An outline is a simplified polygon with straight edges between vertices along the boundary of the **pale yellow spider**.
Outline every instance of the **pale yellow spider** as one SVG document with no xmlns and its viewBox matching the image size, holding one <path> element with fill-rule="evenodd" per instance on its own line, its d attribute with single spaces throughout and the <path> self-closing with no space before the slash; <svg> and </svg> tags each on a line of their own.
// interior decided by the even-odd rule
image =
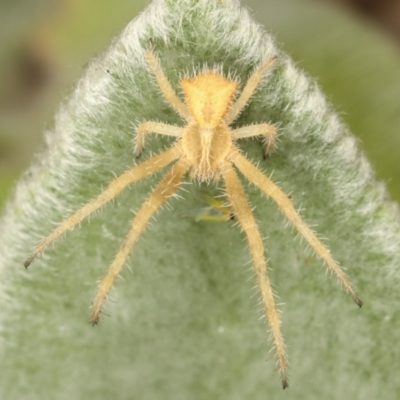
<svg viewBox="0 0 400 400">
<path fill-rule="evenodd" d="M 234 142 L 239 139 L 260 136 L 265 138 L 265 153 L 268 154 L 274 147 L 276 136 L 276 129 L 273 125 L 265 124 L 246 126 L 236 129 L 229 127 L 246 105 L 265 74 L 275 62 L 273 58 L 268 59 L 255 69 L 238 98 L 234 100 L 238 86 L 238 82 L 230 80 L 213 70 L 203 72 L 191 79 L 181 79 L 181 84 L 185 98 L 185 104 L 180 100 L 165 75 L 152 49 L 146 52 L 146 59 L 156 78 L 162 93 L 174 109 L 186 122 L 184 128 L 151 121 L 141 124 L 137 130 L 136 147 L 135 151 L 137 156 L 142 153 L 146 134 L 153 133 L 176 137 L 176 143 L 169 149 L 149 159 L 127 171 L 110 183 L 107 189 L 67 219 L 37 246 L 35 250 L 25 263 L 25 268 L 56 239 L 67 230 L 71 229 L 89 215 L 116 196 L 128 185 L 152 174 L 174 162 L 172 167 L 147 199 L 133 220 L 130 231 L 100 285 L 91 311 L 91 320 L 94 324 L 99 321 L 102 305 L 109 291 L 120 272 L 133 246 L 148 223 L 149 219 L 178 188 L 185 174 L 190 171 L 190 178 L 202 181 L 218 180 L 222 178 L 225 184 L 227 197 L 235 215 L 247 236 L 250 249 L 266 315 L 270 327 L 283 387 L 288 387 L 287 369 L 288 365 L 278 314 L 272 289 L 268 278 L 263 241 L 242 186 L 235 171 L 234 166 L 251 182 L 275 201 L 282 212 L 306 240 L 318 256 L 322 258 L 361 308 L 362 303 L 344 272 L 332 257 L 329 251 L 319 240 L 295 210 L 289 197 L 242 154 Z"/>
</svg>

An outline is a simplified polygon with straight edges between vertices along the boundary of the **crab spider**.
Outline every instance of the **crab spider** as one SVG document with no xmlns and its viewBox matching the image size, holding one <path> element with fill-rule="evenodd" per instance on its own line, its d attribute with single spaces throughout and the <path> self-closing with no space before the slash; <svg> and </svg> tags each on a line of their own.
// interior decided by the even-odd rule
<svg viewBox="0 0 400 400">
<path fill-rule="evenodd" d="M 190 171 L 190 178 L 205 181 L 222 179 L 225 185 L 226 195 L 235 215 L 247 237 L 265 312 L 270 328 L 283 388 L 288 386 L 287 370 L 288 366 L 280 320 L 267 271 L 263 241 L 241 183 L 234 168 L 235 167 L 251 182 L 275 201 L 281 211 L 305 239 L 317 255 L 322 258 L 357 304 L 361 307 L 362 303 L 345 273 L 332 257 L 329 251 L 316 236 L 296 211 L 289 197 L 268 177 L 243 155 L 236 145 L 236 141 L 243 138 L 264 136 L 265 140 L 265 156 L 274 148 L 276 137 L 276 127 L 265 123 L 232 129 L 230 126 L 246 105 L 262 79 L 274 64 L 275 58 L 269 58 L 258 66 L 251 75 L 237 99 L 234 98 L 238 88 L 238 82 L 226 78 L 214 70 L 207 70 L 190 79 L 186 78 L 180 82 L 185 98 L 185 103 L 179 98 L 165 75 L 152 49 L 146 52 L 146 60 L 152 71 L 165 98 L 186 123 L 183 127 L 150 121 L 142 123 L 137 130 L 135 154 L 139 157 L 144 147 L 146 134 L 153 133 L 175 137 L 177 140 L 171 148 L 147 160 L 127 171 L 112 181 L 103 192 L 61 223 L 53 232 L 40 243 L 25 263 L 25 268 L 55 240 L 66 231 L 72 228 L 96 210 L 119 194 L 126 186 L 150 175 L 173 163 L 173 165 L 145 202 L 133 220 L 129 233 L 100 284 L 91 312 L 91 321 L 95 324 L 99 321 L 103 303 L 116 278 L 119 274 L 132 248 L 147 225 L 150 218 L 168 199 L 178 188 L 186 173 Z"/>
</svg>

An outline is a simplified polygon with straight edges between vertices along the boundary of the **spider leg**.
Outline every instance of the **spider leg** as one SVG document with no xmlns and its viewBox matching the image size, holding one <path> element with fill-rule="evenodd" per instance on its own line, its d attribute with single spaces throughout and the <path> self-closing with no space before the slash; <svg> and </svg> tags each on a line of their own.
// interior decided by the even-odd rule
<svg viewBox="0 0 400 400">
<path fill-rule="evenodd" d="M 265 137 L 264 150 L 263 155 L 265 160 L 268 156 L 273 150 L 275 146 L 277 133 L 277 129 L 274 125 L 266 124 L 260 124 L 258 125 L 250 125 L 239 128 L 232 131 L 232 137 L 234 140 L 253 137 L 262 135 Z"/>
<path fill-rule="evenodd" d="M 145 57 L 147 62 L 155 75 L 156 79 L 161 90 L 164 96 L 167 100 L 172 106 L 185 120 L 189 121 L 190 117 L 189 111 L 187 107 L 179 98 L 165 75 L 161 66 L 157 58 L 156 57 L 152 48 L 150 48 L 147 52 Z"/>
<path fill-rule="evenodd" d="M 161 181 L 145 202 L 142 207 L 138 212 L 132 222 L 131 228 L 124 242 L 115 257 L 105 276 L 99 285 L 97 294 L 92 308 L 91 319 L 93 324 L 97 324 L 99 320 L 103 303 L 116 278 L 122 270 L 123 265 L 128 257 L 134 244 L 136 243 L 140 235 L 143 231 L 154 212 L 158 210 L 177 189 L 185 173 L 189 168 L 187 161 L 181 159 L 177 162 Z"/>
<path fill-rule="evenodd" d="M 241 154 L 237 148 L 232 151 L 231 159 L 234 164 L 250 182 L 254 183 L 258 188 L 274 200 L 282 212 L 298 231 L 306 240 L 313 249 L 315 253 L 325 261 L 331 271 L 335 274 L 337 278 L 351 295 L 358 306 L 362 307 L 362 302 L 356 293 L 349 279 L 341 267 L 335 261 L 328 250 L 307 225 L 296 211 L 290 198 L 274 183 L 254 165 Z"/>
<path fill-rule="evenodd" d="M 225 122 L 228 126 L 236 119 L 242 110 L 246 105 L 265 74 L 271 68 L 277 58 L 272 57 L 268 59 L 258 67 L 255 70 L 248 80 L 244 88 L 236 102 L 232 105 L 225 118 Z"/>
<path fill-rule="evenodd" d="M 149 159 L 127 171 L 112 181 L 106 189 L 97 197 L 92 200 L 65 220 L 48 236 L 38 245 L 34 251 L 24 263 L 26 268 L 31 264 L 35 257 L 42 253 L 48 246 L 65 232 L 71 229 L 81 221 L 117 195 L 129 184 L 144 178 L 158 171 L 178 158 L 181 154 L 180 150 L 178 146 L 174 146 L 166 151 Z"/>
<path fill-rule="evenodd" d="M 225 182 L 227 195 L 232 208 L 248 238 L 249 247 L 257 277 L 258 283 L 261 293 L 263 303 L 268 321 L 271 328 L 271 332 L 282 382 L 283 388 L 288 387 L 287 370 L 288 365 L 285 350 L 284 340 L 281 331 L 279 315 L 277 310 L 271 285 L 268 277 L 263 242 L 253 215 L 242 186 L 233 168 L 230 164 L 226 164 L 221 168 L 223 178 Z"/>
<path fill-rule="evenodd" d="M 163 123 L 153 122 L 154 121 L 149 121 L 139 125 L 137 129 L 136 143 L 135 150 L 135 156 L 138 157 L 140 156 L 143 150 L 145 142 L 145 138 L 146 134 L 151 133 L 149 132 L 164 135 L 178 137 L 182 137 L 183 128 L 176 126 Z"/>
</svg>

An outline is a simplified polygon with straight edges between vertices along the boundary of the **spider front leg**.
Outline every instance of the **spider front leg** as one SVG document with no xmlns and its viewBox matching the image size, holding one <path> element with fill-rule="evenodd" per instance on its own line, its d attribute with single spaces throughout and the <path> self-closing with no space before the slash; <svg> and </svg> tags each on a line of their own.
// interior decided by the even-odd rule
<svg viewBox="0 0 400 400">
<path fill-rule="evenodd" d="M 268 70 L 270 70 L 277 58 L 273 57 L 268 59 L 258 67 L 255 70 L 248 80 L 244 88 L 236 102 L 232 105 L 225 118 L 225 123 L 229 126 L 238 116 L 242 110 L 246 105 L 256 89 L 259 84 L 261 80 Z"/>
<path fill-rule="evenodd" d="M 156 57 L 152 48 L 150 48 L 146 54 L 146 60 L 156 77 L 158 85 L 162 92 L 164 96 L 176 111 L 185 119 L 189 121 L 190 117 L 190 113 L 187 107 L 179 98 L 165 75 L 161 66 L 159 62 Z"/>
<path fill-rule="evenodd" d="M 135 156 L 139 158 L 144 148 L 146 134 L 150 133 L 154 133 L 168 136 L 181 137 L 182 135 L 183 129 L 179 127 L 172 125 L 150 121 L 138 125 L 140 126 L 137 129 L 136 143 L 135 148 Z"/>
<path fill-rule="evenodd" d="M 253 137 L 258 136 L 265 136 L 263 155 L 264 159 L 268 157 L 273 150 L 275 146 L 277 134 L 277 130 L 275 126 L 267 124 L 261 124 L 257 125 L 249 125 L 232 131 L 232 137 L 234 140 Z"/>
<path fill-rule="evenodd" d="M 115 257 L 105 276 L 99 285 L 97 295 L 93 304 L 91 316 L 91 320 L 93 324 L 97 324 L 99 320 L 103 303 L 115 280 L 121 271 L 124 264 L 133 246 L 137 241 L 140 235 L 143 231 L 152 215 L 158 210 L 177 189 L 184 175 L 190 166 L 187 161 L 180 159 L 165 176 L 148 198 L 133 220 L 131 228 L 124 242 Z"/>
<path fill-rule="evenodd" d="M 356 293 L 349 279 L 346 274 L 333 258 L 328 249 L 322 243 L 302 219 L 295 209 L 292 202 L 288 196 L 275 184 L 254 165 L 241 154 L 238 148 L 234 148 L 231 154 L 231 159 L 234 164 L 243 174 L 247 179 L 255 185 L 268 196 L 272 198 L 277 204 L 280 209 L 297 230 L 304 237 L 315 253 L 325 261 L 328 267 L 336 276 L 339 281 L 344 287 L 347 292 L 351 294 L 356 304 L 361 307 L 363 303 Z"/>
<path fill-rule="evenodd" d="M 271 328 L 271 332 L 274 345 L 283 388 L 288 387 L 287 368 L 288 364 L 285 351 L 285 347 L 280 325 L 281 325 L 271 285 L 268 276 L 264 251 L 264 245 L 252 212 L 241 184 L 233 168 L 230 164 L 225 164 L 221 169 L 223 178 L 225 182 L 228 199 L 240 224 L 248 237 L 249 248 L 253 259 L 253 263 L 262 297 L 262 301 L 268 322 Z"/>
<path fill-rule="evenodd" d="M 65 220 L 48 236 L 38 245 L 34 251 L 24 263 L 26 269 L 37 256 L 43 252 L 48 246 L 65 232 L 71 229 L 78 224 L 85 218 L 118 195 L 126 186 L 130 184 L 146 177 L 158 171 L 178 158 L 181 154 L 180 147 L 177 145 L 164 152 L 149 159 L 127 171 L 112 181 L 106 189 L 97 197 L 92 200 Z"/>
</svg>

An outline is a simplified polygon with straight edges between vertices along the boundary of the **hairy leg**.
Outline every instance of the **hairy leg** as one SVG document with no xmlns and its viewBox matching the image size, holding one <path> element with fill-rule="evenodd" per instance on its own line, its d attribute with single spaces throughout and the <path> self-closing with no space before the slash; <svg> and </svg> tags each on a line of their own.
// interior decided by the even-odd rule
<svg viewBox="0 0 400 400">
<path fill-rule="evenodd" d="M 143 150 L 145 142 L 145 138 L 146 134 L 150 133 L 154 133 L 164 135 L 178 137 L 182 137 L 183 128 L 176 126 L 157 122 L 149 121 L 139 125 L 137 129 L 136 143 L 135 150 L 135 156 L 138 157 L 140 156 Z"/>
<path fill-rule="evenodd" d="M 233 210 L 248 238 L 249 246 L 257 276 L 258 283 L 262 296 L 262 300 L 270 327 L 277 358 L 279 371 L 280 371 L 283 388 L 288 387 L 287 370 L 288 366 L 283 339 L 280 326 L 280 321 L 275 302 L 273 293 L 267 272 L 266 262 L 264 254 L 264 245 L 251 210 L 240 182 L 233 168 L 230 164 L 225 164 L 222 169 L 222 175 L 225 182 L 228 198 Z"/>
<path fill-rule="evenodd" d="M 265 136 L 264 151 L 263 155 L 265 159 L 273 150 L 275 146 L 277 133 L 277 129 L 274 125 L 266 124 L 261 124 L 257 125 L 250 125 L 239 128 L 232 131 L 232 138 L 235 140 L 253 137 L 257 136 L 261 136 Z"/>
<path fill-rule="evenodd" d="M 158 171 L 175 160 L 181 155 L 180 149 L 177 145 L 160 154 L 149 159 L 127 171 L 112 181 L 108 187 L 97 197 L 92 200 L 65 220 L 47 237 L 38 245 L 34 251 L 24 263 L 26 268 L 30 265 L 34 258 L 43 252 L 48 246 L 65 232 L 71 229 L 81 221 L 117 195 L 129 184 L 144 178 Z"/>
<path fill-rule="evenodd" d="M 159 86 L 164 96 L 172 106 L 187 122 L 190 118 L 190 114 L 187 107 L 179 98 L 165 75 L 159 62 L 156 57 L 152 48 L 147 51 L 146 56 L 146 60 L 150 66 L 154 73 L 157 80 Z"/>
<path fill-rule="evenodd" d="M 185 173 L 189 168 L 189 164 L 184 160 L 179 160 L 165 176 L 148 198 L 133 220 L 131 228 L 125 240 L 114 259 L 105 276 L 99 285 L 97 294 L 92 309 L 91 320 L 93 324 L 98 323 L 100 317 L 102 305 L 117 276 L 118 276 L 133 246 L 137 241 L 140 235 L 143 231 L 152 215 L 158 210 L 177 189 Z"/>
<path fill-rule="evenodd" d="M 275 184 L 255 166 L 240 153 L 237 147 L 232 153 L 231 160 L 247 179 L 254 184 L 277 203 L 280 209 L 299 232 L 306 240 L 313 249 L 317 255 L 325 261 L 329 268 L 343 285 L 348 293 L 349 292 L 358 306 L 362 307 L 362 301 L 357 295 L 349 279 L 341 267 L 333 259 L 329 251 L 316 236 L 296 211 L 290 198 Z"/>
<path fill-rule="evenodd" d="M 225 122 L 228 126 L 236 119 L 242 110 L 246 105 L 265 74 L 271 68 L 275 61 L 275 58 L 269 58 L 263 63 L 258 67 L 255 70 L 248 80 L 244 88 L 239 97 L 229 110 L 225 118 Z"/>
</svg>

